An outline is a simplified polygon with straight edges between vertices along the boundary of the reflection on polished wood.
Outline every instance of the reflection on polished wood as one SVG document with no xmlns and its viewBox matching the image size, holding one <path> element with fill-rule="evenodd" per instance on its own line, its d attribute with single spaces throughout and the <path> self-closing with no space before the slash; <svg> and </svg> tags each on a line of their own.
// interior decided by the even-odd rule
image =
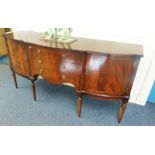
<svg viewBox="0 0 155 155">
<path fill-rule="evenodd" d="M 137 45 L 114 42 L 97 40 L 80 38 L 77 38 L 77 41 L 67 46 L 62 45 L 62 44 L 46 42 L 42 37 L 42 34 L 33 32 L 17 32 L 13 33 L 7 33 L 4 35 L 8 49 L 11 63 L 11 68 L 13 72 L 14 80 L 17 88 L 17 82 L 15 77 L 15 73 L 16 73 L 31 80 L 34 100 L 36 100 L 35 82 L 39 76 L 53 84 L 57 84 L 68 83 L 72 84 L 75 88 L 77 92 L 78 96 L 78 116 L 81 117 L 82 103 L 82 95 L 89 95 L 98 99 L 113 100 L 121 100 L 123 101 L 118 121 L 120 123 L 123 117 L 130 95 L 131 90 L 140 59 L 143 54 L 143 49 L 141 45 Z"/>
</svg>

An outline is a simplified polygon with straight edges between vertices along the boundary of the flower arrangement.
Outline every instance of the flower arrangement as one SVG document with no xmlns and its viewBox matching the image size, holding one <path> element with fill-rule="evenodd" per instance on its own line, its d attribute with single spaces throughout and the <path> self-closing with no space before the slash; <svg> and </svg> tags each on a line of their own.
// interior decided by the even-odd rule
<svg viewBox="0 0 155 155">
<path fill-rule="evenodd" d="M 74 42 L 72 41 L 76 39 L 71 38 L 71 35 L 73 31 L 73 29 L 71 28 L 49 28 L 48 31 L 47 30 L 44 34 L 44 39 L 63 43 L 67 43 Z"/>
</svg>

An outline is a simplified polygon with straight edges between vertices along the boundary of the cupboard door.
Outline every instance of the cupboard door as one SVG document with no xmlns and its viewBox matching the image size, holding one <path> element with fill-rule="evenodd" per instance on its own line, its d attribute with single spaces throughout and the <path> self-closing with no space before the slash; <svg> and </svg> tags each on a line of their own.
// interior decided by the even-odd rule
<svg viewBox="0 0 155 155">
<path fill-rule="evenodd" d="M 23 42 L 13 40 L 9 39 L 8 38 L 7 42 L 9 49 L 10 56 L 11 62 L 11 64 L 14 70 L 15 71 L 20 74 L 27 76 L 29 75 L 29 66 L 28 62 L 27 47 Z"/>
<path fill-rule="evenodd" d="M 87 92 L 99 94 L 108 95 L 120 96 L 125 94 L 126 89 L 129 82 L 130 78 L 132 78 L 132 73 L 134 61 L 135 60 L 134 56 L 111 55 L 101 54 L 89 54 L 87 59 L 86 70 L 86 76 L 85 89 Z"/>
</svg>

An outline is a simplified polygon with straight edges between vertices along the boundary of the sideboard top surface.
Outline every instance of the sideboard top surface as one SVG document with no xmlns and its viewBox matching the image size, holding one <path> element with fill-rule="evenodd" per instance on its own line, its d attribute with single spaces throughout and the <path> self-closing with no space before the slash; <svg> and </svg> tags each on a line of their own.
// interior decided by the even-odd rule
<svg viewBox="0 0 155 155">
<path fill-rule="evenodd" d="M 43 34 L 41 33 L 29 31 L 19 31 L 15 32 L 5 33 L 5 37 L 10 38 L 16 40 L 22 41 L 28 43 L 30 43 L 47 47 L 63 49 L 71 49 L 76 51 L 97 52 L 108 54 L 115 54 L 132 55 L 136 55 L 143 56 L 143 46 L 141 45 L 126 43 L 125 43 L 110 41 L 97 40 L 93 39 L 81 38 L 76 37 L 77 41 L 76 41 L 71 44 L 65 44 L 55 43 L 51 41 L 45 41 L 43 38 Z"/>
</svg>

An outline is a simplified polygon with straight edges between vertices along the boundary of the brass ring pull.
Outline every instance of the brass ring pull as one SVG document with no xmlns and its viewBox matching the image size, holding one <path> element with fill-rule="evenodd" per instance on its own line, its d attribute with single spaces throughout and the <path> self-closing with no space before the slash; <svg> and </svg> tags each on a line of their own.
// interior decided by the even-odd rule
<svg viewBox="0 0 155 155">
<path fill-rule="evenodd" d="M 37 51 L 39 55 L 41 51 L 40 50 L 39 48 Z"/>
<path fill-rule="evenodd" d="M 67 77 L 64 75 L 62 75 L 62 78 L 65 79 Z"/>
<path fill-rule="evenodd" d="M 42 64 L 42 61 L 40 60 L 37 62 L 40 64 Z"/>
<path fill-rule="evenodd" d="M 25 56 L 25 60 L 27 60 L 27 56 Z"/>
<path fill-rule="evenodd" d="M 43 70 L 41 68 L 40 73 L 41 74 L 43 74 Z"/>
<path fill-rule="evenodd" d="M 89 73 L 89 71 L 87 67 L 85 73 L 87 76 Z"/>
<path fill-rule="evenodd" d="M 64 54 L 62 54 L 62 56 L 64 59 L 66 55 Z"/>
</svg>

